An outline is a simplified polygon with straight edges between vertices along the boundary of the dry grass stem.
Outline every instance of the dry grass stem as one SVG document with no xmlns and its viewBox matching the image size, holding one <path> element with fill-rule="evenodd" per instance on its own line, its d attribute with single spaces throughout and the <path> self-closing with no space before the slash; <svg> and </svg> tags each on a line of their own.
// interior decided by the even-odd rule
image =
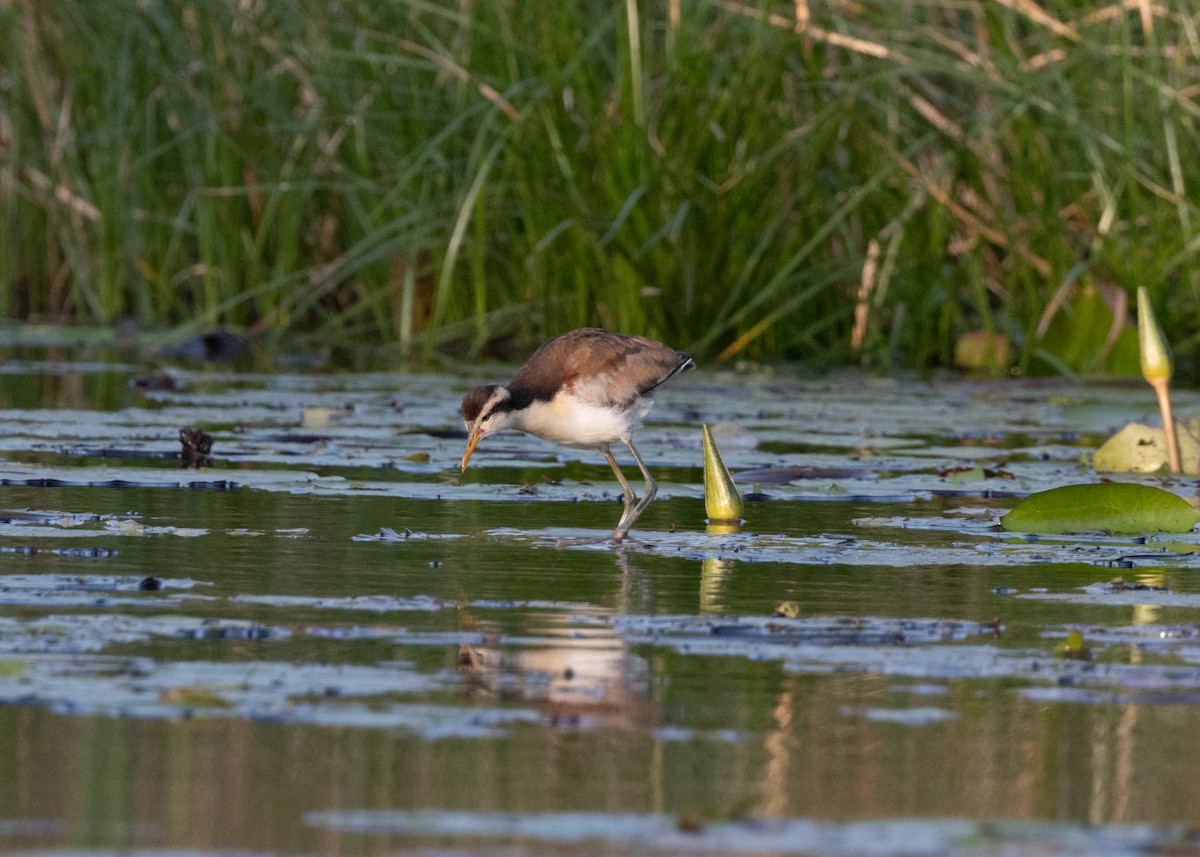
<svg viewBox="0 0 1200 857">
<path fill-rule="evenodd" d="M 809 18 L 798 16 L 793 20 L 776 13 L 766 13 L 733 0 L 717 0 L 720 7 L 740 15 L 765 21 L 774 26 L 790 30 L 811 39 L 879 59 L 888 59 L 906 65 L 909 61 L 903 54 L 880 43 L 861 38 L 827 30 L 811 25 Z"/>
<path fill-rule="evenodd" d="M 98 222 L 102 216 L 97 206 L 82 197 L 64 184 L 55 182 L 43 172 L 35 167 L 27 165 L 21 168 L 20 175 L 25 182 L 46 201 L 52 199 L 69 209 L 72 213 L 92 222 Z"/>
<path fill-rule="evenodd" d="M 854 321 L 851 333 L 850 343 L 852 350 L 860 352 L 865 342 L 870 313 L 870 298 L 875 286 L 881 246 L 877 238 L 872 238 L 868 243 L 866 257 L 864 261 L 854 312 Z"/>
<path fill-rule="evenodd" d="M 1040 6 L 1030 0 L 996 0 L 999 4 L 1018 12 L 1026 17 L 1031 21 L 1047 29 L 1056 35 L 1076 42 L 1081 39 L 1074 27 L 1064 23 L 1051 15 Z"/>
<path fill-rule="evenodd" d="M 1122 15 L 1130 10 L 1137 10 L 1144 20 L 1147 15 L 1154 17 L 1165 17 L 1168 13 L 1167 7 L 1157 4 L 1151 3 L 1146 0 L 1124 0 L 1123 2 L 1109 5 L 1088 13 L 1079 18 L 1075 25 L 1077 30 L 1118 19 Z"/>
<path fill-rule="evenodd" d="M 481 95 L 493 103 L 510 119 L 515 121 L 519 119 L 519 114 L 515 107 L 490 85 L 485 82 L 476 80 L 468 70 L 446 55 L 406 39 L 401 39 L 396 43 L 405 50 L 422 57 L 435 64 L 445 72 L 465 83 L 475 86 Z"/>
<path fill-rule="evenodd" d="M 969 234 L 975 234 L 983 237 L 993 244 L 1016 253 L 1043 277 L 1049 276 L 1052 267 L 1047 261 L 1020 244 L 1014 246 L 1003 232 L 984 223 L 946 192 L 931 181 L 926 174 L 907 159 L 900 159 L 900 166 L 919 183 L 930 196 L 954 215 Z"/>
</svg>

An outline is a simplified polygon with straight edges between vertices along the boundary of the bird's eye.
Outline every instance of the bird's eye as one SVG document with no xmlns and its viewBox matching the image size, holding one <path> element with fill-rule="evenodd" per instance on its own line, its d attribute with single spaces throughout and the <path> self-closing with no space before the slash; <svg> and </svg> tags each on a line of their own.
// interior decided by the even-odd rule
<svg viewBox="0 0 1200 857">
<path fill-rule="evenodd" d="M 485 414 L 481 419 L 481 422 L 486 422 L 491 419 L 492 415 L 492 413 L 487 413 L 489 414 Z"/>
</svg>

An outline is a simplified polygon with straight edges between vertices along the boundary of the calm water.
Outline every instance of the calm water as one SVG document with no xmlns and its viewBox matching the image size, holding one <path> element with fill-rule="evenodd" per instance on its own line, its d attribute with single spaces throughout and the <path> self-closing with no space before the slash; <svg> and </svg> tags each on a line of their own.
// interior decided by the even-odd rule
<svg viewBox="0 0 1200 857">
<path fill-rule="evenodd" d="M 898 852 L 959 848 L 964 836 L 1024 837 L 1025 833 L 938 827 L 949 819 L 1158 824 L 1150 835 L 1169 843 L 1188 835 L 1165 825 L 1200 820 L 1195 740 L 1200 730 L 1196 544 L 1102 540 L 1033 543 L 994 532 L 995 517 L 1029 489 L 1094 478 L 1077 463 L 1123 407 L 1144 418 L 1143 392 L 793 381 L 786 374 L 747 381 L 697 373 L 663 395 L 642 446 L 665 491 L 638 524 L 645 542 L 620 549 L 557 543 L 559 536 L 602 535 L 620 516 L 615 486 L 603 463 L 518 436 L 486 440 L 475 455 L 481 466 L 460 478 L 454 406 L 467 381 L 437 376 L 179 374 L 176 390 L 153 395 L 128 386 L 145 368 L 11 362 L 2 377 L 4 510 L 31 510 L 0 530 L 0 849 L 232 849 L 281 853 L 576 853 L 853 851 L 865 820 L 925 822 L 891 831 Z M 737 423 L 724 455 L 734 469 L 841 466 L 859 471 L 755 483 L 741 533 L 705 532 L 696 419 Z M 212 470 L 179 471 L 177 429 L 199 424 L 216 437 Z M 810 820 L 845 821 L 841 846 L 807 828 L 754 844 L 770 823 Z M 1065 660 L 1056 648 L 1070 628 L 1084 628 L 1092 660 Z M 1109 597 L 1094 590 L 1117 575 L 1162 589 Z M 1009 473 L 957 479 L 951 470 L 985 461 Z M 1042 834 L 1052 852 L 1081 828 L 1066 826 Z M 787 601 L 798 618 L 769 618 Z"/>
</svg>

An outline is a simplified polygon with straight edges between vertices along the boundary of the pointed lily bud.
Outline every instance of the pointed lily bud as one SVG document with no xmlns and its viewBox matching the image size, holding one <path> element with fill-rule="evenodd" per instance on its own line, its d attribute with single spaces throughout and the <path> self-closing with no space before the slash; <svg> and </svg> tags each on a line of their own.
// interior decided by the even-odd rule
<svg viewBox="0 0 1200 857">
<path fill-rule="evenodd" d="M 705 506 L 709 521 L 736 521 L 740 519 L 743 509 L 743 502 L 731 475 L 722 460 L 707 424 L 702 424 L 702 431 L 704 466 Z"/>
<path fill-rule="evenodd" d="M 1172 374 L 1172 361 L 1166 341 L 1154 315 L 1146 289 L 1138 287 L 1138 321 L 1141 367 L 1144 378 L 1154 387 L 1161 411 L 1169 471 L 1173 473 L 1181 473 L 1181 458 L 1178 438 L 1169 395 L 1169 380 Z"/>
<path fill-rule="evenodd" d="M 1146 289 L 1140 286 L 1137 291 L 1137 310 L 1141 366 L 1143 376 L 1151 385 L 1160 380 L 1169 380 L 1173 371 L 1171 355 L 1164 336 L 1154 315 Z"/>
</svg>

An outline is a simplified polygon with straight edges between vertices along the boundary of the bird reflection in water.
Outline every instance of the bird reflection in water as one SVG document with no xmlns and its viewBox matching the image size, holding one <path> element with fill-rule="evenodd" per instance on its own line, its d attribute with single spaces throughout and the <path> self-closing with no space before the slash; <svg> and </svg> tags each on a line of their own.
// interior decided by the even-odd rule
<svg viewBox="0 0 1200 857">
<path fill-rule="evenodd" d="M 500 622 L 480 618 L 466 609 L 460 611 L 459 632 L 478 635 L 478 642 L 460 644 L 456 665 L 463 682 L 465 696 L 490 698 L 534 705 L 550 725 L 562 728 L 655 728 L 661 715 L 650 693 L 648 661 L 631 651 L 622 634 L 612 625 L 612 616 L 648 611 L 653 601 L 651 574 L 639 568 L 625 552 L 613 555 L 620 581 L 616 609 L 591 606 L 569 611 L 547 610 L 534 613 L 536 624 L 523 628 L 515 634 L 502 628 Z"/>
</svg>

